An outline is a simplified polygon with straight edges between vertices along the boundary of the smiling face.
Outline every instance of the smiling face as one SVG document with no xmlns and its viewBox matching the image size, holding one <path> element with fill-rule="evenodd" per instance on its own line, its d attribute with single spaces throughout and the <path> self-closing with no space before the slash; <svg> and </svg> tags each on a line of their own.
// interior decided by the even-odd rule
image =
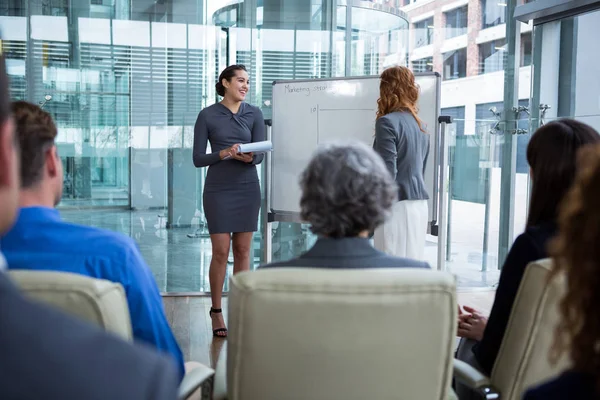
<svg viewBox="0 0 600 400">
<path fill-rule="evenodd" d="M 223 79 L 222 83 L 226 90 L 224 95 L 230 100 L 238 102 L 244 101 L 250 85 L 248 73 L 243 70 L 235 70 L 235 76 L 228 81 L 225 79 Z"/>
</svg>

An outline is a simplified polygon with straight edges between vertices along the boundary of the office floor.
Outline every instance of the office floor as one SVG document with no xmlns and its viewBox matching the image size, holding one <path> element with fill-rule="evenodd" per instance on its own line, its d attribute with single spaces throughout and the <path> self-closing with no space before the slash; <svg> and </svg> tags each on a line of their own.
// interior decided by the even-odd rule
<svg viewBox="0 0 600 400">
<path fill-rule="evenodd" d="M 63 218 L 68 221 L 117 231 L 133 238 L 137 243 L 143 256 L 153 273 L 161 293 L 178 293 L 209 292 L 208 272 L 211 258 L 211 249 L 209 236 L 190 237 L 196 230 L 192 228 L 165 229 L 166 218 L 163 211 L 131 211 L 124 209 L 67 209 L 59 209 Z M 452 250 L 454 261 L 448 263 L 450 271 L 456 275 L 459 288 L 493 288 L 498 281 L 499 271 L 495 269 L 483 273 L 476 263 L 470 263 L 462 257 L 471 254 L 478 249 L 471 249 L 474 239 L 464 244 L 455 245 Z M 257 234 L 254 244 L 255 267 L 260 265 L 260 238 Z M 429 242 L 426 249 L 427 257 L 435 260 L 436 244 Z M 274 240 L 273 247 L 289 254 L 289 243 L 278 243 Z M 228 267 L 228 274 L 232 274 L 232 263 Z M 225 281 L 225 291 L 229 290 Z"/>
<path fill-rule="evenodd" d="M 196 361 L 214 368 L 221 353 L 225 348 L 226 339 L 213 338 L 211 320 L 208 313 L 211 305 L 210 298 L 203 296 L 162 296 L 168 321 L 181 348 L 185 361 Z M 493 302 L 494 290 L 459 290 L 458 295 L 458 301 L 460 305 L 467 304 L 488 314 Z M 224 316 L 227 320 L 227 298 L 223 302 Z"/>
</svg>

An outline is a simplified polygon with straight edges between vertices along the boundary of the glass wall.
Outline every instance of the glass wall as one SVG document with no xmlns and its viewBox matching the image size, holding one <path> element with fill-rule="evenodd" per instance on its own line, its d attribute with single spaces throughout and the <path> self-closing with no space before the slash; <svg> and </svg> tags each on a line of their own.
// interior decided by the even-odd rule
<svg viewBox="0 0 600 400">
<path fill-rule="evenodd" d="M 407 63 L 408 23 L 395 2 L 316 0 L 214 0 L 167 2 L 133 0 L 56 2 L 0 0 L 0 25 L 13 98 L 39 103 L 53 115 L 59 129 L 57 145 L 64 164 L 64 195 L 60 206 L 64 219 L 119 231 L 136 239 L 162 290 L 169 292 L 208 291 L 207 276 L 211 253 L 202 205 L 202 193 L 205 169 L 195 169 L 191 161 L 194 124 L 199 111 L 219 100 L 214 88 L 219 72 L 229 64 L 244 63 L 250 71 L 251 89 L 248 101 L 260 107 L 266 119 L 271 117 L 271 81 L 278 79 L 310 79 L 336 76 L 377 74 L 387 65 Z M 276 243 L 303 242 L 305 229 L 292 224 L 274 228 Z M 255 266 L 261 262 L 262 237 L 258 231 L 254 243 Z"/>
<path fill-rule="evenodd" d="M 170 2 L 135 0 L 52 2 L 0 0 L 0 24 L 13 97 L 38 103 L 53 114 L 59 127 L 58 147 L 65 166 L 65 195 L 60 205 L 64 219 L 119 231 L 136 239 L 160 286 L 166 292 L 207 291 L 211 251 L 202 206 L 202 193 L 205 170 L 195 169 L 191 161 L 194 124 L 199 110 L 219 100 L 213 87 L 219 73 L 227 64 L 242 63 L 249 68 L 252 86 L 248 101 L 260 107 L 267 119 L 271 117 L 272 80 L 379 74 L 387 65 L 407 65 L 416 72 L 435 71 L 442 75 L 441 104 L 443 112 L 455 118 L 449 132 L 450 154 L 449 179 L 444 184 L 448 192 L 448 227 L 446 267 L 458 276 L 460 287 L 495 286 L 502 263 L 500 241 L 513 238 L 524 229 L 529 183 L 525 151 L 531 133 L 541 122 L 562 116 L 575 116 L 600 128 L 600 111 L 598 107 L 593 42 L 600 18 L 597 12 L 536 27 L 520 23 L 520 41 L 515 110 L 504 110 L 505 86 L 512 86 L 507 41 L 507 2 L 486 0 L 381 1 L 311 0 L 213 0 Z M 315 239 L 304 224 L 273 223 L 273 260 L 290 258 L 307 249 Z M 512 199 L 514 211 L 506 216 L 507 205 L 500 197 L 507 134 L 514 138 L 517 159 Z M 257 231 L 253 246 L 254 267 L 262 261 L 263 237 Z M 437 240 L 428 236 L 427 261 L 437 266 Z M 510 218 L 512 231 L 501 234 L 502 219 Z M 518 120 L 515 130 L 505 123 Z"/>
<path fill-rule="evenodd" d="M 534 123 L 540 124 L 561 117 L 574 117 L 593 126 L 596 130 L 600 130 L 600 104 L 597 97 L 600 92 L 600 81 L 594 61 L 600 57 L 596 51 L 595 38 L 600 31 L 600 11 L 595 11 L 577 16 L 536 26 L 534 33 L 537 47 L 534 51 L 535 56 L 534 67 L 535 75 L 539 74 L 539 80 L 534 81 L 533 94 Z"/>
</svg>

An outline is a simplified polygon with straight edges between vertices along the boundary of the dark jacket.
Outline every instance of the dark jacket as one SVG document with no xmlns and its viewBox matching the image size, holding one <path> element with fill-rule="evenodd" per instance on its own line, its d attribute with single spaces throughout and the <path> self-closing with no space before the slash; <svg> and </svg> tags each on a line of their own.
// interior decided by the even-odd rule
<svg viewBox="0 0 600 400">
<path fill-rule="evenodd" d="M 588 375 L 573 371 L 566 371 L 558 377 L 537 387 L 526 392 L 523 398 L 525 400 L 564 400 L 568 399 L 579 400 L 595 400 L 600 399 L 599 393 L 596 388 L 594 380 Z"/>
<path fill-rule="evenodd" d="M 354 269 L 361 268 L 399 268 L 403 267 L 420 268 L 430 268 L 428 263 L 420 261 L 409 259 L 390 256 L 374 248 L 366 238 L 354 237 L 337 239 L 329 238 L 319 238 L 312 248 L 302 255 L 289 261 L 271 263 L 263 266 L 260 268 L 287 267 L 300 267 Z"/>
<path fill-rule="evenodd" d="M 515 240 L 508 254 L 501 273 L 492 309 L 484 332 L 483 339 L 473 347 L 473 352 L 477 361 L 487 375 L 491 374 L 508 322 L 514 301 L 525 271 L 526 266 L 530 263 L 547 257 L 547 245 L 549 241 L 556 233 L 556 225 L 552 222 L 529 228 Z"/>
<path fill-rule="evenodd" d="M 398 186 L 398 200 L 425 200 L 429 198 L 424 180 L 425 168 L 428 160 L 431 135 L 421 131 L 415 118 L 408 112 L 403 111 L 390 113 L 377 119 L 375 129 L 375 137 L 373 148 L 383 159 L 388 169 L 394 178 Z"/>
<path fill-rule="evenodd" d="M 179 379 L 174 362 L 149 350 L 123 341 L 95 327 L 71 318 L 44 305 L 27 300 L 10 281 L 7 275 L 0 270 L 0 400 L 64 400 L 75 399 L 98 400 L 176 400 Z"/>
</svg>

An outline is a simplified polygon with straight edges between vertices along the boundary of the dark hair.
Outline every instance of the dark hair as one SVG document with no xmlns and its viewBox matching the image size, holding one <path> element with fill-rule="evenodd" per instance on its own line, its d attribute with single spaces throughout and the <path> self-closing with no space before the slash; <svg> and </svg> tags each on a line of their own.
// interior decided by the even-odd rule
<svg viewBox="0 0 600 400">
<path fill-rule="evenodd" d="M 218 81 L 215 86 L 217 94 L 222 97 L 226 96 L 225 95 L 225 88 L 222 83 L 223 80 L 231 81 L 232 78 L 236 76 L 236 71 L 247 71 L 246 66 L 239 64 L 229 66 L 222 71 L 219 77 Z"/>
<path fill-rule="evenodd" d="M 586 147 L 580 151 L 577 176 L 574 184 L 561 207 L 559 221 L 559 234 L 552 242 L 550 247 L 554 262 L 554 267 L 551 272 L 550 279 L 563 274 L 566 282 L 566 292 L 559 304 L 560 318 L 555 330 L 554 342 L 550 354 L 550 360 L 555 364 L 565 352 L 569 355 L 575 370 L 587 374 L 594 380 L 597 393 L 600 393 L 600 349 L 597 342 L 600 337 L 600 316 L 597 309 L 600 299 L 600 223 L 600 145 Z"/>
<path fill-rule="evenodd" d="M 54 141 L 57 135 L 57 129 L 53 120 L 50 114 L 34 104 L 23 101 L 17 101 L 12 103 L 12 111 L 15 124 L 15 128 L 19 143 L 21 152 L 21 188 L 28 188 L 38 183 L 41 178 L 45 160 L 45 154 L 48 149 L 54 145 Z"/>
<path fill-rule="evenodd" d="M 527 159 L 532 171 L 532 188 L 527 227 L 546 222 L 557 222 L 559 205 L 574 182 L 576 171 L 576 159 L 578 150 L 586 145 L 600 142 L 600 135 L 591 127 L 581 122 L 570 119 L 561 119 L 549 123 L 539 128 L 532 136 L 527 148 Z"/>
<path fill-rule="evenodd" d="M 348 143 L 344 144 L 325 144 L 317 150 L 301 176 L 300 183 L 302 190 L 300 202 L 302 219 L 311 224 L 311 231 L 316 234 L 334 238 L 355 237 L 364 231 L 373 231 L 388 218 L 393 205 L 397 200 L 397 186 L 382 159 L 372 148 L 362 143 Z"/>
</svg>

